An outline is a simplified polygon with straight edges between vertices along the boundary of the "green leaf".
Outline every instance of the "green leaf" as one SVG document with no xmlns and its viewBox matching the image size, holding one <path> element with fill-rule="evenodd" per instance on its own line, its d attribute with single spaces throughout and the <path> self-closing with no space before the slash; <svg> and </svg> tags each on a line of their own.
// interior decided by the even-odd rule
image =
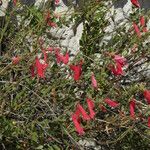
<svg viewBox="0 0 150 150">
<path fill-rule="evenodd" d="M 43 150 L 43 145 L 40 145 L 35 149 L 39 150 Z"/>
<path fill-rule="evenodd" d="M 57 145 L 53 145 L 54 150 L 61 150 Z"/>
<path fill-rule="evenodd" d="M 33 132 L 32 135 L 32 140 L 36 142 L 38 141 L 38 136 L 36 132 Z"/>
</svg>

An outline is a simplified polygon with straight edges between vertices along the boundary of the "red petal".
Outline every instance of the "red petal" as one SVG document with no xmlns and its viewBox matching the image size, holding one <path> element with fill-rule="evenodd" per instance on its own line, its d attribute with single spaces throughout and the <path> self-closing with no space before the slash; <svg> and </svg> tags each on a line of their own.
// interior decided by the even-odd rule
<svg viewBox="0 0 150 150">
<path fill-rule="evenodd" d="M 12 63 L 15 65 L 19 63 L 20 59 L 20 57 L 18 56 L 16 56 L 12 58 Z"/>
<path fill-rule="evenodd" d="M 91 119 L 93 119 L 96 113 L 95 113 L 93 109 L 94 109 L 95 106 L 94 103 L 91 99 L 87 98 L 87 101 L 86 99 L 88 106 L 88 110 L 89 108 L 90 115 L 89 115 Z"/>
<path fill-rule="evenodd" d="M 140 2 L 139 4 L 138 0 L 131 0 L 131 3 L 135 6 L 139 8 L 140 8 Z"/>
<path fill-rule="evenodd" d="M 49 21 L 48 21 L 47 25 L 54 28 L 57 27 L 57 24 L 53 22 Z"/>
<path fill-rule="evenodd" d="M 49 47 L 48 46 L 47 51 L 52 52 L 54 50 L 53 47 Z"/>
<path fill-rule="evenodd" d="M 13 0 L 13 3 L 16 7 L 17 1 L 17 0 Z"/>
<path fill-rule="evenodd" d="M 59 5 L 60 1 L 61 0 L 55 0 L 55 5 Z"/>
<path fill-rule="evenodd" d="M 77 106 L 77 110 L 79 110 L 81 114 L 83 119 L 86 120 L 90 120 L 90 117 L 89 116 L 84 109 L 79 103 Z"/>
<path fill-rule="evenodd" d="M 150 105 L 150 91 L 149 90 L 145 90 L 143 94 L 149 105 Z"/>
<path fill-rule="evenodd" d="M 121 65 L 119 64 L 121 63 L 116 63 L 116 65 L 115 66 L 111 66 L 110 68 L 113 74 L 116 75 L 123 75 L 124 73 Z"/>
<path fill-rule="evenodd" d="M 114 58 L 115 62 L 120 64 L 122 68 L 124 65 L 125 65 L 127 60 L 125 60 L 127 59 L 119 55 L 115 55 Z"/>
<path fill-rule="evenodd" d="M 139 38 L 141 37 L 141 33 L 137 24 L 135 23 L 133 23 L 133 26 L 136 33 Z"/>
<path fill-rule="evenodd" d="M 132 99 L 129 104 L 130 110 L 130 116 L 131 118 L 135 118 L 135 101 L 136 100 Z"/>
<path fill-rule="evenodd" d="M 148 117 L 148 126 L 150 129 L 150 117 Z"/>
<path fill-rule="evenodd" d="M 62 55 L 61 59 L 64 64 L 68 64 L 69 60 L 69 53 L 68 52 L 63 56 Z"/>
<path fill-rule="evenodd" d="M 73 77 L 75 81 L 79 80 L 82 72 L 82 68 L 80 64 L 78 65 L 70 65 L 70 69 L 74 72 Z"/>
<path fill-rule="evenodd" d="M 48 11 L 45 18 L 46 22 L 48 22 L 51 18 L 50 11 Z"/>
<path fill-rule="evenodd" d="M 148 31 L 147 27 L 143 27 L 143 32 L 148 32 Z"/>
<path fill-rule="evenodd" d="M 141 16 L 140 19 L 140 24 L 141 26 L 145 26 L 145 20 L 144 16 Z"/>
<path fill-rule="evenodd" d="M 80 134 L 78 135 L 83 135 L 84 134 L 84 130 L 83 129 L 78 121 L 78 116 L 75 114 L 73 114 L 72 117 L 73 122 L 77 132 Z"/>
<path fill-rule="evenodd" d="M 97 84 L 97 80 L 96 80 L 93 72 L 91 77 L 92 83 L 92 87 L 97 89 L 98 88 Z"/>
<path fill-rule="evenodd" d="M 99 106 L 99 108 L 102 110 L 100 111 L 107 112 L 106 106 L 105 108 L 101 103 Z"/>
<path fill-rule="evenodd" d="M 110 106 L 114 108 L 119 106 L 120 104 L 116 101 L 111 100 L 111 99 L 108 98 L 103 101 L 108 104 Z"/>
<path fill-rule="evenodd" d="M 40 78 L 44 78 L 45 76 L 45 71 L 48 66 L 49 65 L 45 63 L 45 64 L 40 63 L 40 61 L 37 57 L 36 59 L 36 63 L 35 64 L 37 71 L 37 73 Z"/>
<path fill-rule="evenodd" d="M 55 51 L 57 62 L 57 63 L 64 62 L 62 63 L 67 64 L 69 61 L 69 55 L 68 51 L 65 55 L 61 55 L 59 51 L 57 50 Z"/>
</svg>

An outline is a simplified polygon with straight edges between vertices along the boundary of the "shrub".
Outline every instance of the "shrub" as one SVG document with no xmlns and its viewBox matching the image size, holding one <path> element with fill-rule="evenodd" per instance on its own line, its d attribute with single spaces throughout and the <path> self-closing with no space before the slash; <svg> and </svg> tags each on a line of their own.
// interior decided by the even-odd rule
<svg viewBox="0 0 150 150">
<path fill-rule="evenodd" d="M 88 1 L 81 9 L 77 9 L 73 15 L 69 18 L 71 22 L 75 22 L 75 28 L 81 21 L 84 27 L 82 37 L 80 41 L 80 48 L 78 53 L 71 59 L 68 50 L 58 46 L 54 39 L 50 39 L 48 35 L 50 29 L 56 26 L 62 26 L 62 23 L 68 24 L 68 21 L 56 19 L 52 9 L 38 9 L 33 6 L 28 7 L 19 5 L 19 3 L 6 15 L 5 24 L 1 32 L 1 41 L 3 45 L 0 67 L 0 81 L 1 95 L 0 122 L 1 128 L 0 139 L 2 148 L 13 149 L 86 149 L 87 147 L 79 144 L 80 140 L 94 141 L 96 145 L 104 149 L 149 149 L 149 126 L 148 122 L 149 118 L 150 89 L 148 72 L 149 66 L 149 56 L 150 52 L 148 39 L 149 35 L 144 19 L 147 18 L 149 13 L 141 9 L 133 7 L 133 11 L 127 20 L 123 25 L 117 25 L 113 33 L 106 32 L 106 28 L 109 24 L 109 20 L 107 17 L 108 11 L 111 9 L 112 3 L 103 1 Z M 19 22 L 14 23 L 14 19 L 18 13 Z M 106 36 L 111 36 L 110 40 L 103 42 Z M 94 147 L 88 147 L 90 149 Z"/>
</svg>

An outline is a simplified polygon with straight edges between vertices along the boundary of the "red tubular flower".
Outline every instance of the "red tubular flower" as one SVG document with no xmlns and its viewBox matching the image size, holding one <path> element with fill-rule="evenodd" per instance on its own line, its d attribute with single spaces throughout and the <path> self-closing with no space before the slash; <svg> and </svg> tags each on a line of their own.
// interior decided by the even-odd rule
<svg viewBox="0 0 150 150">
<path fill-rule="evenodd" d="M 145 90 L 143 93 L 143 94 L 149 105 L 150 105 L 150 90 Z"/>
<path fill-rule="evenodd" d="M 69 53 L 68 52 L 63 56 L 62 55 L 61 59 L 64 64 L 68 64 L 69 60 Z"/>
<path fill-rule="evenodd" d="M 17 65 L 20 61 L 20 57 L 18 56 L 14 56 L 12 59 L 12 64 Z"/>
<path fill-rule="evenodd" d="M 64 64 L 68 64 L 69 60 L 69 53 L 67 51 L 65 55 L 61 55 L 59 51 L 60 50 L 56 50 L 55 53 L 57 61 L 57 63 L 63 62 Z"/>
<path fill-rule="evenodd" d="M 84 130 L 83 129 L 78 121 L 79 116 L 77 114 L 73 114 L 72 117 L 71 117 L 77 132 L 80 134 L 78 135 L 83 135 L 84 134 Z"/>
<path fill-rule="evenodd" d="M 107 112 L 106 106 L 105 108 L 101 103 L 99 106 L 99 107 L 101 111 L 106 112 Z"/>
<path fill-rule="evenodd" d="M 81 114 L 83 119 L 86 120 L 90 120 L 90 117 L 89 116 L 84 109 L 79 103 L 77 106 L 77 110 L 79 110 Z"/>
<path fill-rule="evenodd" d="M 115 62 L 120 64 L 122 68 L 124 66 L 125 66 L 127 60 L 125 60 L 127 59 L 119 55 L 114 55 L 114 58 Z"/>
<path fill-rule="evenodd" d="M 47 25 L 54 28 L 58 26 L 57 25 L 55 22 L 49 21 L 48 20 Z"/>
<path fill-rule="evenodd" d="M 143 27 L 143 32 L 148 32 L 147 27 Z"/>
<path fill-rule="evenodd" d="M 131 0 L 131 3 L 135 6 L 139 8 L 140 8 L 140 4 L 138 0 Z"/>
<path fill-rule="evenodd" d="M 48 11 L 45 18 L 46 23 L 48 23 L 51 18 L 50 11 Z"/>
<path fill-rule="evenodd" d="M 132 99 L 129 104 L 130 110 L 130 116 L 131 118 L 135 118 L 135 101 L 136 100 Z"/>
<path fill-rule="evenodd" d="M 145 25 L 145 20 L 144 16 L 141 16 L 140 19 L 140 25 L 144 27 Z"/>
<path fill-rule="evenodd" d="M 46 49 L 48 52 L 52 52 L 54 50 L 53 47 L 49 47 Z"/>
<path fill-rule="evenodd" d="M 116 101 L 114 101 L 108 98 L 107 97 L 104 101 L 105 103 L 114 108 L 118 107 L 120 104 Z"/>
<path fill-rule="evenodd" d="M 16 7 L 17 1 L 17 0 L 13 0 L 13 3 Z"/>
<path fill-rule="evenodd" d="M 97 81 L 95 78 L 94 73 L 92 71 L 91 79 L 92 83 L 92 87 L 96 89 L 98 88 Z"/>
<path fill-rule="evenodd" d="M 55 5 L 59 5 L 60 1 L 61 0 L 55 0 Z"/>
<path fill-rule="evenodd" d="M 44 63 L 46 64 L 42 64 L 39 59 L 40 58 L 36 58 L 35 66 L 37 71 L 37 73 L 40 78 L 44 78 L 45 76 L 45 71 L 48 66 L 48 64 Z"/>
<path fill-rule="evenodd" d="M 69 60 L 69 53 L 68 52 L 64 55 L 59 54 L 59 56 L 58 56 L 61 62 L 62 61 L 64 64 L 68 64 Z"/>
<path fill-rule="evenodd" d="M 150 129 L 150 117 L 148 117 L 148 126 Z"/>
<path fill-rule="evenodd" d="M 74 72 L 73 77 L 75 81 L 79 80 L 82 72 L 82 64 L 81 63 L 77 65 L 70 65 L 70 69 Z"/>
<path fill-rule="evenodd" d="M 137 24 L 133 22 L 133 27 L 138 37 L 141 38 L 141 33 L 139 28 Z"/>
<path fill-rule="evenodd" d="M 86 99 L 88 106 L 88 107 L 90 114 L 89 115 L 91 119 L 93 119 L 96 113 L 95 113 L 93 109 L 94 109 L 95 106 L 93 101 L 91 99 L 87 98 L 87 101 Z"/>
<path fill-rule="evenodd" d="M 113 67 L 111 64 L 110 68 L 113 74 L 116 75 L 123 75 L 124 74 L 121 64 L 117 62 Z"/>
<path fill-rule="evenodd" d="M 140 24 L 142 27 L 143 32 L 147 32 L 148 31 L 146 25 L 144 16 L 141 16 L 140 19 Z"/>
<path fill-rule="evenodd" d="M 119 55 L 113 55 L 114 58 L 113 58 L 115 62 L 115 64 L 114 65 L 110 65 L 110 69 L 114 75 L 123 75 L 124 74 L 123 69 L 123 68 L 126 64 L 126 60 L 127 62 L 126 58 L 123 57 Z"/>
</svg>

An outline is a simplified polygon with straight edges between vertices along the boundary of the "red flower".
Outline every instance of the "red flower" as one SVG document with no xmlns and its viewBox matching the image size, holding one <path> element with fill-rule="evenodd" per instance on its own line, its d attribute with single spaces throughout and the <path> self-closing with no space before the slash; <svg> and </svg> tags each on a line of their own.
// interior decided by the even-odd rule
<svg viewBox="0 0 150 150">
<path fill-rule="evenodd" d="M 124 74 L 121 64 L 117 62 L 114 66 L 110 65 L 110 68 L 113 74 L 116 75 L 123 75 Z"/>
<path fill-rule="evenodd" d="M 92 83 L 92 87 L 97 89 L 98 88 L 97 81 L 95 78 L 94 73 L 92 71 L 91 79 Z"/>
<path fill-rule="evenodd" d="M 139 28 L 137 24 L 133 22 L 133 27 L 138 37 L 141 38 L 141 33 Z"/>
<path fill-rule="evenodd" d="M 18 56 L 14 56 L 12 59 L 12 63 L 15 65 L 19 63 L 20 61 L 20 57 Z"/>
<path fill-rule="evenodd" d="M 88 106 L 88 107 L 90 114 L 89 115 L 91 119 L 93 119 L 95 115 L 95 114 L 94 110 L 93 110 L 95 106 L 93 101 L 91 99 L 87 98 L 87 101 L 86 99 Z"/>
<path fill-rule="evenodd" d="M 125 66 L 127 60 L 125 60 L 127 59 L 119 55 L 114 55 L 114 58 L 115 62 L 120 64 L 122 68 L 124 66 Z"/>
<path fill-rule="evenodd" d="M 13 3 L 16 7 L 17 1 L 17 0 L 13 0 Z"/>
<path fill-rule="evenodd" d="M 144 27 L 145 25 L 145 20 L 144 16 L 141 16 L 140 19 L 140 25 Z"/>
<path fill-rule="evenodd" d="M 45 71 L 48 66 L 48 64 L 46 63 L 42 64 L 39 59 L 40 58 L 36 58 L 35 66 L 37 71 L 37 73 L 40 78 L 44 78 L 45 76 Z"/>
<path fill-rule="evenodd" d="M 149 105 L 150 103 L 150 91 L 149 90 L 145 90 L 143 94 L 148 103 Z"/>
<path fill-rule="evenodd" d="M 56 60 L 57 58 L 57 63 L 64 62 L 62 63 L 67 64 L 69 61 L 69 53 L 67 51 L 65 55 L 61 55 L 59 51 L 60 50 L 55 50 Z"/>
<path fill-rule="evenodd" d="M 108 98 L 107 98 L 103 101 L 106 103 L 110 106 L 114 108 L 119 106 L 120 104 L 116 101 L 114 101 Z"/>
<path fill-rule="evenodd" d="M 150 117 L 148 117 L 148 126 L 150 129 Z"/>
<path fill-rule="evenodd" d="M 123 57 L 119 55 L 113 55 L 114 58 L 113 58 L 115 62 L 115 63 L 116 64 L 112 65 L 109 66 L 111 70 L 114 75 L 123 75 L 124 74 L 122 66 L 123 68 L 126 64 L 126 60 L 127 62 L 126 58 Z"/>
<path fill-rule="evenodd" d="M 48 21 L 47 25 L 54 28 L 58 26 L 57 25 L 55 22 L 49 21 Z"/>
<path fill-rule="evenodd" d="M 73 114 L 72 116 L 72 120 L 76 129 L 76 131 L 80 134 L 78 135 L 83 135 L 84 134 L 84 130 L 83 129 L 78 121 L 79 117 L 77 114 Z"/>
<path fill-rule="evenodd" d="M 147 27 L 143 27 L 143 32 L 148 32 Z"/>
<path fill-rule="evenodd" d="M 79 80 L 82 72 L 82 63 L 81 63 L 77 65 L 70 65 L 70 69 L 74 72 L 73 77 L 75 81 Z"/>
<path fill-rule="evenodd" d="M 131 118 L 135 118 L 135 101 L 136 100 L 132 99 L 129 104 L 130 110 L 130 116 Z"/>
<path fill-rule="evenodd" d="M 55 0 L 55 5 L 59 5 L 60 1 L 61 0 Z"/>
<path fill-rule="evenodd" d="M 69 53 L 67 51 L 66 53 L 63 57 L 61 54 L 61 59 L 64 64 L 68 64 L 69 60 Z"/>
<path fill-rule="evenodd" d="M 142 26 L 143 32 L 147 32 L 148 31 L 146 25 L 144 16 L 141 16 L 140 19 L 140 25 Z"/>
<path fill-rule="evenodd" d="M 48 11 L 45 18 L 45 21 L 48 23 L 51 18 L 50 11 Z"/>
<path fill-rule="evenodd" d="M 107 109 L 101 104 L 100 103 L 99 108 L 102 110 L 100 111 L 107 112 Z"/>
<path fill-rule="evenodd" d="M 140 8 L 140 2 L 139 4 L 138 0 L 131 0 L 131 3 L 135 6 L 139 8 Z"/>
<path fill-rule="evenodd" d="M 89 116 L 84 109 L 79 103 L 77 106 L 77 111 L 78 109 L 81 114 L 83 119 L 86 120 L 90 120 L 90 117 Z"/>
<path fill-rule="evenodd" d="M 50 52 L 52 52 L 54 50 L 53 47 L 48 47 L 46 50 Z"/>
</svg>

